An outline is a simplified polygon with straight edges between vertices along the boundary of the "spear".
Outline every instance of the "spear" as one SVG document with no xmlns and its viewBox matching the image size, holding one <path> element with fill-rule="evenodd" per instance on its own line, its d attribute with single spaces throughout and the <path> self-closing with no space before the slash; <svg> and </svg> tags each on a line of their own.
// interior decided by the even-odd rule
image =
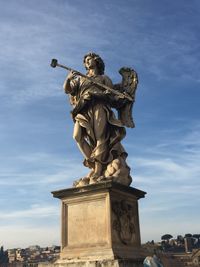
<svg viewBox="0 0 200 267">
<path fill-rule="evenodd" d="M 59 64 L 57 59 L 52 59 L 50 66 L 54 68 L 56 67 L 60 67 L 65 69 L 69 71 L 75 72 L 78 75 L 82 77 L 83 77 L 88 80 L 93 84 L 99 87 L 104 90 L 109 92 L 119 97 L 119 98 L 126 99 L 132 102 L 133 102 L 133 99 L 128 93 L 124 92 L 122 93 L 109 87 L 105 85 L 95 81 L 91 78 L 81 73 L 80 72 L 66 66 L 61 64 Z"/>
</svg>

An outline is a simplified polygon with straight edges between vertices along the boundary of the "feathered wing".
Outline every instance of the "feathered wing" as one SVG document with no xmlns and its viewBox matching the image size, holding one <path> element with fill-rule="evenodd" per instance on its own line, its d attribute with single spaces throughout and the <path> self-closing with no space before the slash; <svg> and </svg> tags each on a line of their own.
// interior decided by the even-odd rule
<svg viewBox="0 0 200 267">
<path fill-rule="evenodd" d="M 132 115 L 132 111 L 133 103 L 129 103 L 125 104 L 122 108 L 118 109 L 118 115 L 119 119 L 122 123 L 125 126 L 130 128 L 134 128 L 135 127 L 135 123 L 134 123 Z"/>
<path fill-rule="evenodd" d="M 132 101 L 126 100 L 128 101 L 124 101 L 124 102 L 121 106 L 117 108 L 118 112 L 118 116 L 124 126 L 132 128 L 136 127 L 135 126 L 132 115 L 132 112 L 133 104 L 135 100 L 135 93 L 137 88 L 138 80 L 138 76 L 135 70 L 128 68 L 123 67 L 123 68 L 120 69 L 119 72 L 122 76 L 122 80 L 121 84 L 117 85 L 115 85 L 115 88 L 121 91 L 122 93 L 127 94 L 133 99 Z"/>
</svg>

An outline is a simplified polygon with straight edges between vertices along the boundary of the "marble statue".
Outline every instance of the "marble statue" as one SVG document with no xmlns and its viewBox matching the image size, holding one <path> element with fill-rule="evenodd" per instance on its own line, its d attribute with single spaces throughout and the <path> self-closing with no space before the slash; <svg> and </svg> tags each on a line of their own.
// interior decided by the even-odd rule
<svg viewBox="0 0 200 267">
<path fill-rule="evenodd" d="M 126 134 L 125 127 L 134 127 L 134 123 L 132 117 L 132 108 L 135 98 L 135 92 L 137 87 L 138 81 L 137 73 L 133 69 L 127 68 L 121 68 L 119 72 L 122 76 L 122 82 L 114 85 L 109 77 L 104 74 L 105 65 L 101 57 L 94 53 L 89 53 L 84 56 L 83 63 L 86 69 L 86 76 L 78 72 L 65 67 L 70 71 L 65 80 L 63 86 L 65 93 L 69 95 L 70 102 L 73 107 L 72 116 L 74 123 L 74 130 L 73 137 L 77 143 L 78 147 L 84 156 L 84 160 L 83 164 L 91 170 L 88 175 L 74 182 L 74 186 L 77 187 L 96 183 L 110 179 L 116 182 L 129 186 L 132 181 L 130 174 L 130 169 L 126 162 L 127 153 L 121 143 Z M 57 66 L 61 66 L 56 61 Z M 118 117 L 115 114 L 117 111 Z"/>
</svg>

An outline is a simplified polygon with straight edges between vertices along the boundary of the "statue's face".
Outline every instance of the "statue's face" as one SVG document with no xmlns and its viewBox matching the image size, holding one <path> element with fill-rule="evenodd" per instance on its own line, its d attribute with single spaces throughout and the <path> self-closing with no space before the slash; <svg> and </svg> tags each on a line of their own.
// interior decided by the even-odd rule
<svg viewBox="0 0 200 267">
<path fill-rule="evenodd" d="M 96 67 L 96 62 L 94 58 L 95 57 L 88 56 L 85 60 L 85 65 L 86 69 L 92 69 Z"/>
</svg>

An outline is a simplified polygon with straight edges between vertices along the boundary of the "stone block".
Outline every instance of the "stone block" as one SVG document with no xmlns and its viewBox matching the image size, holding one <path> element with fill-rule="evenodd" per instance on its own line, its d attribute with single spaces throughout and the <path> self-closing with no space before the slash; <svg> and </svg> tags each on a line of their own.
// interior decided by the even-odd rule
<svg viewBox="0 0 200 267">
<path fill-rule="evenodd" d="M 58 260 L 54 265 L 54 267 L 143 267 L 143 260 L 129 260 L 125 259 L 127 260 L 111 260 L 93 261 L 76 261 Z M 40 266 L 38 267 L 42 267 L 44 266 Z"/>
<path fill-rule="evenodd" d="M 62 209 L 62 247 L 60 256 L 60 260 L 56 263 L 58 267 L 65 263 L 68 267 L 79 266 L 86 266 L 90 267 L 97 266 L 133 266 L 139 266 L 144 258 L 141 249 L 140 230 L 139 226 L 138 203 L 138 199 L 144 197 L 145 192 L 110 181 L 82 187 L 65 189 L 52 192 L 54 197 L 61 199 Z M 127 264 L 123 265 L 125 260 Z M 131 262 L 132 265 L 126 265 Z M 84 263 L 88 265 L 80 265 Z"/>
</svg>

